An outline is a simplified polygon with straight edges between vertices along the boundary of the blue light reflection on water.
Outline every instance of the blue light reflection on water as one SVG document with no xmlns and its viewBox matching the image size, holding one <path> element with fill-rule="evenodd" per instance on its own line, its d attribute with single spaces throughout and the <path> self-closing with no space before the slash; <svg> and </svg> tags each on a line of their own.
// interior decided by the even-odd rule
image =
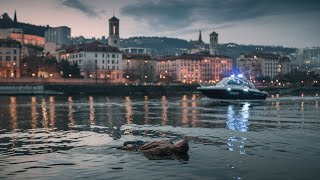
<svg viewBox="0 0 320 180">
<path fill-rule="evenodd" d="M 114 177 L 123 178 L 134 175 L 143 174 L 150 178 L 155 177 L 168 178 L 173 177 L 182 178 L 179 174 L 187 174 L 190 179 L 207 178 L 229 179 L 236 178 L 250 179 L 263 176 L 267 171 L 269 175 L 267 179 L 272 178 L 281 179 L 286 178 L 295 179 L 313 177 L 317 175 L 316 166 L 320 151 L 319 136 L 316 132 L 320 129 L 318 97 L 300 97 L 276 98 L 261 102 L 216 102 L 194 95 L 185 95 L 176 97 L 163 96 L 159 97 L 111 97 L 89 96 L 78 97 L 50 96 L 22 96 L 0 97 L 0 152 L 2 156 L 0 160 L 0 177 L 12 177 L 22 179 L 27 176 L 33 179 L 53 178 L 62 174 L 66 177 L 73 177 L 84 178 L 89 174 L 99 179 L 104 179 L 103 173 L 109 172 L 107 177 Z M 118 145 L 127 140 L 153 140 L 167 138 L 179 138 L 186 136 L 190 139 L 190 160 L 186 162 L 172 161 L 149 161 L 139 154 L 112 150 L 109 146 Z M 299 168 L 300 163 L 308 168 Z M 51 171 L 39 171 L 46 168 Z M 114 171 L 120 171 L 124 174 Z"/>
<path fill-rule="evenodd" d="M 226 121 L 227 126 L 230 130 L 242 132 L 246 132 L 250 129 L 248 129 L 248 125 L 249 113 L 250 103 L 246 102 L 242 104 L 240 104 L 241 110 L 237 111 L 234 110 L 234 105 L 229 105 L 228 108 L 228 114 L 227 123 Z M 245 145 L 245 141 L 248 140 L 244 137 L 236 137 L 232 136 L 228 138 L 228 142 L 227 143 L 229 147 L 230 152 L 235 150 L 235 148 L 239 148 L 239 153 L 243 155 L 245 154 L 245 148 L 244 150 Z"/>
</svg>

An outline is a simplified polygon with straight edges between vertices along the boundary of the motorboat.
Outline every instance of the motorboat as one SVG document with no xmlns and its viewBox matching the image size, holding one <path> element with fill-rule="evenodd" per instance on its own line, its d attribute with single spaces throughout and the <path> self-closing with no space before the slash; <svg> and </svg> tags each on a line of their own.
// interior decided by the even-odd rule
<svg viewBox="0 0 320 180">
<path fill-rule="evenodd" d="M 243 75 L 239 74 L 238 76 L 232 75 L 230 77 L 226 77 L 224 78 L 219 82 L 215 85 L 211 85 L 207 86 L 200 85 L 200 87 L 198 87 L 199 92 L 200 91 L 206 96 L 210 98 L 218 99 L 233 100 L 265 100 L 268 95 L 268 93 L 264 91 L 261 91 L 255 88 L 255 87 L 250 81 L 246 79 Z"/>
</svg>

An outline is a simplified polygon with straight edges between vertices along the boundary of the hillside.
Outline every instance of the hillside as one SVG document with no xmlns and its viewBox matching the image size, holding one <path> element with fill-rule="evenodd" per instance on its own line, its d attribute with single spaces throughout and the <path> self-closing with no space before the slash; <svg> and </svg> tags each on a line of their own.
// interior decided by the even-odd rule
<svg viewBox="0 0 320 180">
<path fill-rule="evenodd" d="M 193 46 L 192 45 L 192 44 L 185 40 L 175 38 L 161 37 L 132 37 L 130 38 L 121 40 L 121 47 L 140 47 L 147 48 L 149 52 L 154 55 L 165 55 L 177 53 L 184 53 Z"/>
<path fill-rule="evenodd" d="M 153 55 L 171 55 L 177 53 L 187 53 L 187 51 L 193 47 L 195 41 L 188 41 L 180 39 L 175 38 L 161 37 L 132 37 L 130 38 L 121 40 L 121 47 L 125 48 L 126 47 L 141 47 L 148 48 L 149 52 Z M 225 44 L 219 44 L 219 52 L 220 54 L 229 56 L 235 59 L 242 53 L 262 52 L 269 53 L 275 53 L 287 55 L 292 53 L 296 51 L 296 48 L 291 48 L 279 46 L 272 46 L 250 45 L 241 45 L 234 43 L 229 43 Z M 205 45 L 209 48 L 208 44 Z"/>
<path fill-rule="evenodd" d="M 44 37 L 44 33 L 48 26 L 39 26 L 26 23 L 16 22 L 15 22 L 9 17 L 7 13 L 4 13 L 0 19 L 0 28 L 16 28 L 23 29 L 23 31 L 25 34 L 29 34 L 36 35 Z"/>
</svg>

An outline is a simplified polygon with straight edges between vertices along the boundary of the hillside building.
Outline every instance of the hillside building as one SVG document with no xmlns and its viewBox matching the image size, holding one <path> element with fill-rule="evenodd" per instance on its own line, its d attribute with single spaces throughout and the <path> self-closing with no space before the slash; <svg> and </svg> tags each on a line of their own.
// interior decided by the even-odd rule
<svg viewBox="0 0 320 180">
<path fill-rule="evenodd" d="M 199 33 L 198 41 L 194 41 L 194 47 L 191 49 L 190 53 L 193 54 L 202 53 L 207 52 L 207 50 L 205 44 L 202 39 L 202 35 L 200 30 Z"/>
<path fill-rule="evenodd" d="M 49 53 L 50 54 L 55 54 L 57 49 L 63 46 L 64 45 L 71 45 L 71 30 L 69 27 L 63 26 L 59 26 L 61 27 L 49 28 L 45 31 L 45 43 L 44 48 L 45 54 Z"/>
</svg>

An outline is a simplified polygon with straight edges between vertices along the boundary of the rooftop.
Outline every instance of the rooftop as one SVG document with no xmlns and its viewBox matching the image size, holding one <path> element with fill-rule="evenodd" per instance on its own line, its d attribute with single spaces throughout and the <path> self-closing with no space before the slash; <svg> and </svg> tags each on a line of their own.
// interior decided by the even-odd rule
<svg viewBox="0 0 320 180">
<path fill-rule="evenodd" d="M 184 59 L 197 60 L 201 60 L 208 57 L 215 58 L 227 58 L 231 59 L 230 57 L 222 55 L 217 55 L 213 56 L 215 55 L 203 54 L 184 54 L 177 56 L 173 56 L 163 57 L 158 60 L 171 60 Z"/>
<path fill-rule="evenodd" d="M 3 46 L 8 47 L 13 45 L 17 46 L 21 46 L 21 43 L 18 41 L 11 39 L 0 39 L 0 46 Z"/>
<path fill-rule="evenodd" d="M 115 21 L 119 22 L 119 19 L 114 16 L 108 20 L 111 21 Z"/>
<path fill-rule="evenodd" d="M 125 54 L 124 56 L 123 54 L 123 59 L 127 59 L 142 60 L 151 60 L 151 56 L 147 54 Z"/>
<path fill-rule="evenodd" d="M 65 49 L 66 53 L 72 53 L 85 51 L 94 52 L 112 52 L 121 53 L 121 52 L 118 48 L 105 45 L 99 42 L 95 41 L 95 42 L 83 44 L 75 45 L 68 46 L 62 49 Z"/>
</svg>

